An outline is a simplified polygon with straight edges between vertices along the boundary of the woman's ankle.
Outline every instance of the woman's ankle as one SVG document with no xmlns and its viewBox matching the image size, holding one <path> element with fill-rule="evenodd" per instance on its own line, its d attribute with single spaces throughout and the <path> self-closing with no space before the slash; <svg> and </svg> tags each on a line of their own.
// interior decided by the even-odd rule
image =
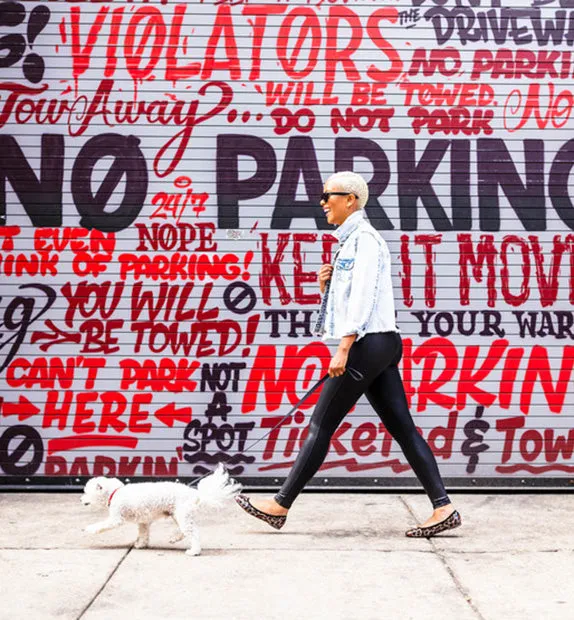
<svg viewBox="0 0 574 620">
<path fill-rule="evenodd" d="M 253 505 L 260 510 L 268 514 L 275 516 L 284 516 L 288 514 L 288 509 L 282 506 L 277 502 L 275 498 L 252 498 L 251 501 L 252 505 Z"/>
<path fill-rule="evenodd" d="M 440 506 L 433 509 L 433 514 L 438 515 L 443 515 L 452 513 L 454 511 L 454 507 L 452 503 L 451 503 Z"/>
<path fill-rule="evenodd" d="M 276 510 L 278 514 L 284 515 L 287 515 L 289 509 L 283 506 L 274 498 L 270 501 L 272 501 L 274 508 L 275 512 Z"/>
<path fill-rule="evenodd" d="M 290 502 L 287 506 L 284 504 L 288 503 L 286 499 L 279 493 L 277 493 L 273 498 L 273 500 L 277 506 L 278 507 L 284 510 L 289 510 L 291 506 L 290 507 Z"/>
</svg>

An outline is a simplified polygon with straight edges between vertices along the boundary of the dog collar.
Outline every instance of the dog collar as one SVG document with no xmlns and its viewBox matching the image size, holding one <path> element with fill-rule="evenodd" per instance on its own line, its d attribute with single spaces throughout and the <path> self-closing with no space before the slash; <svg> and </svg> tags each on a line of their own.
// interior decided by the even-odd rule
<svg viewBox="0 0 574 620">
<path fill-rule="evenodd" d="M 117 490 L 119 490 L 119 488 L 118 486 L 110 495 L 108 501 L 108 506 L 110 506 L 112 499 Z"/>
</svg>

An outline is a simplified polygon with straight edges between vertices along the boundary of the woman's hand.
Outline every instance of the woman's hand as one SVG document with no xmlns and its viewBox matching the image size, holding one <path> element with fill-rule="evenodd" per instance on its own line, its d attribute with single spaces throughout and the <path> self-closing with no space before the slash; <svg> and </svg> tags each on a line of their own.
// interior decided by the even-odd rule
<svg viewBox="0 0 574 620">
<path fill-rule="evenodd" d="M 328 373 L 330 377 L 337 377 L 343 375 L 345 371 L 347 363 L 348 357 L 348 351 L 337 350 L 335 354 L 332 358 L 329 366 Z"/>
<path fill-rule="evenodd" d="M 333 271 L 333 266 L 330 264 L 323 264 L 319 270 L 318 275 L 318 280 L 321 294 L 324 294 L 327 282 L 331 279 Z"/>
<path fill-rule="evenodd" d="M 357 334 L 350 334 L 342 338 L 338 347 L 337 351 L 331 360 L 328 371 L 329 377 L 337 377 L 342 375 L 345 371 L 350 349 L 357 338 Z"/>
</svg>

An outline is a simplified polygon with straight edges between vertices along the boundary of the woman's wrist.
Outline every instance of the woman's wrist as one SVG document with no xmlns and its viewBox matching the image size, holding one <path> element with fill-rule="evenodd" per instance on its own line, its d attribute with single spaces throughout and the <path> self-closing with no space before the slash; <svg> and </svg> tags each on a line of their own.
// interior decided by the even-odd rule
<svg viewBox="0 0 574 620">
<path fill-rule="evenodd" d="M 338 349 L 339 352 L 346 354 L 348 353 L 352 345 L 355 341 L 357 337 L 355 333 L 342 338 L 339 344 Z"/>
</svg>

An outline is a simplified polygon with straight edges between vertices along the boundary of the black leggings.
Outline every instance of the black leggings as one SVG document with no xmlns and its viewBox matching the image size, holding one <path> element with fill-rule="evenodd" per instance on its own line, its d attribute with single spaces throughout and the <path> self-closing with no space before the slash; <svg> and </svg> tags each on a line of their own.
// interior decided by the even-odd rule
<svg viewBox="0 0 574 620">
<path fill-rule="evenodd" d="M 409 463 L 423 486 L 435 508 L 450 503 L 441 478 L 435 458 L 427 443 L 417 431 L 409 411 L 401 377 L 397 366 L 402 356 L 402 341 L 399 332 L 369 333 L 353 344 L 350 350 L 347 365 L 361 372 L 364 378 L 359 381 L 352 378 L 348 372 L 339 377 L 329 379 L 325 382 L 320 397 L 312 415 L 308 435 L 294 465 L 275 499 L 283 507 L 290 508 L 294 500 L 317 471 L 327 455 L 331 438 L 343 419 L 364 393 L 388 431 L 399 444 Z"/>
</svg>

